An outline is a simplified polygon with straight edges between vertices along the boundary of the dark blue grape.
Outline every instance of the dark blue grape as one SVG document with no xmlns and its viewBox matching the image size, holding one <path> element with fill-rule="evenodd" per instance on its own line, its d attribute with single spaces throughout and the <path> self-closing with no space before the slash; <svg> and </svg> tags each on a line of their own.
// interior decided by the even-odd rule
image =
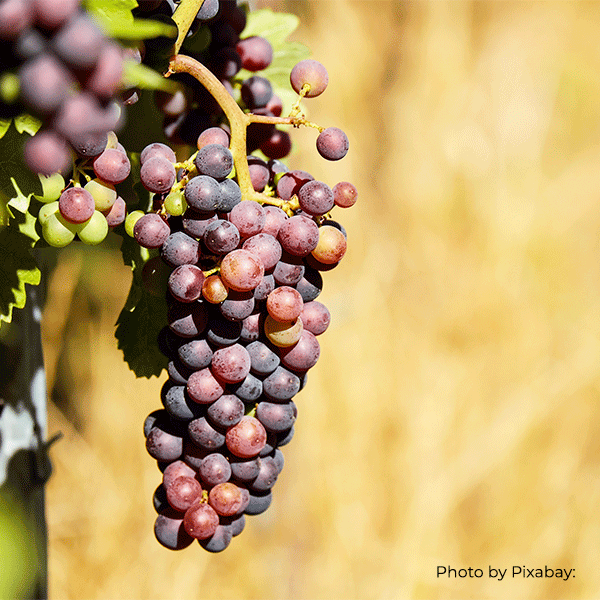
<svg viewBox="0 0 600 600">
<path fill-rule="evenodd" d="M 207 415 L 211 422 L 218 426 L 226 428 L 237 424 L 244 415 L 245 405 L 236 395 L 230 394 L 224 394 L 207 408 Z"/>
<path fill-rule="evenodd" d="M 289 430 L 294 424 L 296 417 L 296 412 L 294 403 L 290 399 L 289 403 L 276 403 L 264 401 L 258 403 L 256 410 L 256 417 L 263 425 L 267 431 L 278 433 Z"/>
<path fill-rule="evenodd" d="M 194 370 L 200 370 L 210 365 L 213 353 L 213 352 L 205 339 L 196 339 L 183 344 L 179 347 L 178 352 L 179 357 L 184 366 Z"/>
<path fill-rule="evenodd" d="M 260 376 L 265 376 L 270 374 L 280 365 L 280 357 L 264 343 L 257 340 L 247 345 L 246 348 L 250 356 L 251 362 L 251 372 L 252 372 Z"/>
<path fill-rule="evenodd" d="M 253 482 L 252 480 L 250 491 L 255 492 L 255 491 L 262 492 L 270 490 L 276 483 L 279 472 L 276 465 L 271 457 L 261 458 L 261 463 L 258 476 Z"/>
<path fill-rule="evenodd" d="M 250 493 L 250 498 L 249 503 L 244 512 L 248 515 L 256 515 L 265 512 L 271 504 L 272 500 L 272 491 L 261 492 L 252 490 Z"/>
<path fill-rule="evenodd" d="M 191 179 L 187 184 L 184 192 L 186 201 L 190 207 L 199 212 L 206 213 L 214 213 L 217 209 L 221 200 L 221 190 L 219 184 L 214 178 L 204 175 L 199 175 Z"/>
<path fill-rule="evenodd" d="M 168 380 L 163 386 L 161 393 L 163 405 L 170 415 L 177 419 L 184 420 L 190 420 L 196 418 L 201 414 L 203 408 L 188 397 L 185 385 L 175 385 Z"/>
<path fill-rule="evenodd" d="M 242 401 L 247 403 L 256 401 L 261 396 L 263 387 L 262 385 L 262 381 L 253 375 L 249 373 L 246 378 L 241 382 L 232 386 L 232 390 Z"/>
<path fill-rule="evenodd" d="M 273 90 L 271 84 L 268 79 L 258 76 L 253 76 L 242 83 L 241 93 L 244 104 L 250 109 L 261 108 L 265 107 L 273 95 Z"/>
<path fill-rule="evenodd" d="M 188 425 L 188 431 L 190 438 L 196 445 L 205 450 L 213 451 L 221 447 L 225 444 L 225 436 L 209 423 L 205 417 L 201 417 L 191 421 Z"/>
<path fill-rule="evenodd" d="M 233 156 L 229 149 L 219 144 L 208 144 L 199 150 L 194 160 L 197 169 L 200 174 L 209 176 L 219 181 L 224 180 L 231 172 L 233 165 Z"/>
<path fill-rule="evenodd" d="M 232 179 L 226 179 L 220 183 L 221 195 L 221 199 L 217 210 L 220 212 L 229 213 L 233 208 L 235 206 L 241 202 L 242 198 L 242 193 L 237 183 Z"/>
<path fill-rule="evenodd" d="M 232 529 L 222 525 L 218 525 L 214 534 L 207 539 L 199 539 L 198 542 L 204 549 L 210 552 L 217 553 L 226 549 L 229 545 L 233 536 Z"/>
<path fill-rule="evenodd" d="M 263 390 L 266 396 L 275 401 L 283 401 L 291 399 L 299 391 L 300 381 L 296 375 L 283 367 L 279 366 L 263 381 Z"/>
</svg>

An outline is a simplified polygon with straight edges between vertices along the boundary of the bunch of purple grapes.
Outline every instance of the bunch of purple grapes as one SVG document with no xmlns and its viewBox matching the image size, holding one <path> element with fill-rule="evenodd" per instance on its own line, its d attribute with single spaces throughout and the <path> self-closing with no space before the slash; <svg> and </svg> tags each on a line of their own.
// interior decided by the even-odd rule
<svg viewBox="0 0 600 600">
<path fill-rule="evenodd" d="M 256 74 L 267 68 L 273 60 L 273 49 L 268 40 L 260 36 L 240 37 L 246 25 L 246 12 L 233 0 L 205 0 L 191 30 L 191 41 L 183 44 L 180 53 L 188 55 L 205 64 L 233 96 L 233 87 L 241 68 Z M 156 91 L 155 98 L 157 105 L 164 115 L 164 131 L 169 142 L 193 145 L 204 130 L 222 124 L 223 112 L 219 106 L 200 84 L 192 78 L 185 75 L 175 75 L 171 78 L 182 82 L 182 89 L 174 94 Z M 250 112 L 270 116 L 281 116 L 283 107 L 282 100 L 274 93 L 270 80 L 259 75 L 254 75 L 240 82 L 242 106 Z M 260 149 L 270 159 L 280 159 L 288 155 L 291 149 L 291 140 L 288 133 L 270 124 L 254 124 L 248 131 L 248 152 Z M 158 18 L 172 15 L 178 4 L 172 0 L 164 0 L 140 6 L 140 16 Z M 195 50 L 194 37 L 210 41 L 201 51 Z M 152 49 L 145 48 L 144 60 L 153 63 Z"/>
<path fill-rule="evenodd" d="M 346 250 L 346 231 L 328 215 L 335 206 L 348 207 L 356 203 L 357 190 L 350 182 L 339 182 L 333 189 L 302 170 L 289 171 L 280 161 L 250 161 L 254 189 L 268 186 L 273 192 L 273 204 L 242 199 L 242 192 L 232 174 L 233 160 L 226 131 L 217 127 L 206 130 L 200 137 L 192 171 L 176 173 L 174 151 L 162 144 L 152 144 L 142 151 L 140 176 L 144 187 L 156 194 L 163 209 L 172 194 L 181 194 L 186 210 L 179 217 L 159 208 L 157 213 L 130 215 L 129 229 L 139 244 L 160 254 L 146 263 L 142 276 L 148 290 L 156 294 L 167 293 L 168 324 L 161 333 L 159 345 L 169 359 L 168 378 L 161 391 L 163 408 L 149 415 L 144 425 L 147 451 L 157 461 L 164 478 L 154 494 L 156 538 L 168 549 L 182 549 L 197 539 L 202 547 L 211 552 L 220 552 L 244 529 L 246 516 L 263 513 L 272 502 L 272 490 L 285 463 L 280 449 L 292 439 L 298 410 L 292 398 L 305 386 L 308 372 L 317 362 L 321 351 L 317 337 L 326 331 L 330 322 L 330 311 L 317 300 L 323 286 L 322 273 L 338 265 Z M 322 143 L 325 154 L 334 154 L 339 140 L 334 136 Z M 300 71 L 312 65 L 300 63 Z"/>
<path fill-rule="evenodd" d="M 66 171 L 71 164 L 73 152 L 82 157 L 97 156 L 107 147 L 107 133 L 116 128 L 120 115 L 119 106 L 112 101 L 121 82 L 123 67 L 123 49 L 119 44 L 107 37 L 80 5 L 80 0 L 0 0 L 0 66 L 2 71 L 14 71 L 16 79 L 15 93 L 4 96 L 0 111 L 3 116 L 14 116 L 26 110 L 43 120 L 43 128 L 25 144 L 25 161 L 32 171 L 45 175 Z"/>
</svg>

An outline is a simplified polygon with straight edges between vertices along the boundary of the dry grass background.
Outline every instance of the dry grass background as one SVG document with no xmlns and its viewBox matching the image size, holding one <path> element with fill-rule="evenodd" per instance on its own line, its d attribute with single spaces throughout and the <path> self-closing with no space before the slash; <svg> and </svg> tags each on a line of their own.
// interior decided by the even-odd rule
<svg viewBox="0 0 600 600">
<path fill-rule="evenodd" d="M 269 512 L 249 520 L 246 529 L 222 555 L 211 555 L 194 546 L 178 554 L 164 550 L 153 540 L 151 496 L 161 476 L 145 450 L 141 428 L 145 416 L 160 405 L 160 380 L 136 380 L 124 364 L 112 335 L 131 278 L 115 253 L 64 253 L 51 284 L 45 319 L 46 356 L 52 390 L 49 433 L 62 430 L 66 437 L 52 449 L 55 471 L 48 487 L 50 542 L 50 592 L 53 599 L 118 599 L 590 599 L 600 599 L 600 182 L 600 2 L 330 0 L 256 3 L 301 14 L 303 24 L 298 36 L 330 70 L 329 91 L 308 105 L 313 121 L 346 129 L 353 146 L 347 159 L 327 164 L 312 150 L 314 132 L 300 133 L 304 144 L 292 162 L 333 184 L 346 178 L 359 186 L 359 204 L 337 214 L 349 232 L 349 252 L 339 268 L 327 274 L 323 298 L 333 314 L 333 325 L 321 339 L 322 357 L 298 398 L 299 420 Z M 510 578 L 511 565 L 577 569 L 569 581 Z M 436 579 L 437 565 L 483 568 L 482 579 Z M 504 582 L 487 578 L 487 566 L 510 569 Z"/>
</svg>

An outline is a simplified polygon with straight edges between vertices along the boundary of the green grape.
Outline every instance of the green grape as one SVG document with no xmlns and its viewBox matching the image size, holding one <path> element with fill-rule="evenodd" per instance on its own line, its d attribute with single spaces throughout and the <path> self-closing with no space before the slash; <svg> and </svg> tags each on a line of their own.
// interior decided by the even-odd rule
<svg viewBox="0 0 600 600">
<path fill-rule="evenodd" d="M 98 211 L 105 211 L 110 209 L 116 200 L 117 196 L 117 193 L 113 185 L 96 178 L 88 182 L 84 187 L 93 196 L 95 203 L 95 209 Z"/>
<path fill-rule="evenodd" d="M 59 173 L 55 173 L 47 177 L 41 174 L 39 174 L 40 181 L 42 185 L 42 196 L 35 195 L 35 198 L 39 201 L 45 203 L 49 203 L 57 201 L 66 185 L 63 176 Z"/>
<path fill-rule="evenodd" d="M 106 219 L 102 213 L 98 211 L 95 211 L 90 219 L 83 224 L 83 227 L 77 231 L 77 235 L 82 242 L 89 245 L 96 245 L 102 242 L 106 238 L 109 228 Z"/>
<path fill-rule="evenodd" d="M 47 221 L 50 216 L 58 212 L 59 208 L 59 204 L 58 199 L 41 207 L 38 216 L 38 221 L 42 226 Z"/>
<path fill-rule="evenodd" d="M 76 227 L 69 223 L 58 213 L 58 212 L 49 216 L 42 226 L 42 233 L 45 240 L 50 246 L 57 247 L 62 247 L 66 246 L 73 241 L 75 234 L 74 230 Z"/>
<path fill-rule="evenodd" d="M 109 131 L 107 137 L 107 144 L 106 149 L 113 149 L 117 148 L 119 142 L 117 136 L 114 131 Z"/>
<path fill-rule="evenodd" d="M 126 232 L 130 237 L 134 237 L 133 231 L 136 223 L 145 213 L 139 209 L 128 214 L 125 220 L 125 228 Z"/>
<path fill-rule="evenodd" d="M 187 204 L 184 198 L 184 194 L 182 189 L 180 189 L 169 193 L 164 202 L 164 206 L 166 210 L 170 215 L 175 216 L 181 216 L 185 212 L 187 208 Z"/>
</svg>

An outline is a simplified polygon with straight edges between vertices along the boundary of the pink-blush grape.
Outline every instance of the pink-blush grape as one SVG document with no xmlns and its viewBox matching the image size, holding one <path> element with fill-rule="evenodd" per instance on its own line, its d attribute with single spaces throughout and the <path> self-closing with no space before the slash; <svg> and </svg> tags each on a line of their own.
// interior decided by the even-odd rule
<svg viewBox="0 0 600 600">
<path fill-rule="evenodd" d="M 296 320 L 300 316 L 303 306 L 303 299 L 299 292 L 295 289 L 289 286 L 282 286 L 274 289 L 267 297 L 266 306 L 269 315 L 276 321 L 284 323 L 289 323 Z"/>
<path fill-rule="evenodd" d="M 281 359 L 283 364 L 290 369 L 300 372 L 305 371 L 313 367 L 317 362 L 320 355 L 320 345 L 314 334 L 304 329 L 298 341 L 298 342 L 292 346 L 281 350 Z"/>
<path fill-rule="evenodd" d="M 169 277 L 168 288 L 174 298 L 182 302 L 189 303 L 199 299 L 202 293 L 202 287 L 205 277 L 201 269 L 195 265 L 189 264 L 184 264 L 175 268 Z"/>
<path fill-rule="evenodd" d="M 190 376 L 187 383 L 187 390 L 189 395 L 192 400 L 200 404 L 210 404 L 222 396 L 225 390 L 225 384 L 214 376 L 209 368 L 205 368 L 198 371 L 193 372 Z"/>
<path fill-rule="evenodd" d="M 273 49 L 270 43 L 264 38 L 260 36 L 252 36 L 237 42 L 235 48 L 241 59 L 242 68 L 255 72 L 267 68 L 271 63 L 273 59 Z"/>
<path fill-rule="evenodd" d="M 232 516 L 240 512 L 243 504 L 243 499 L 241 491 L 234 483 L 229 482 L 225 482 L 216 485 L 210 490 L 208 502 L 220 516 Z"/>
<path fill-rule="evenodd" d="M 194 478 L 197 472 L 193 469 L 182 460 L 178 460 L 170 463 L 163 472 L 163 485 L 167 488 L 173 481 L 179 477 L 187 477 Z"/>
<path fill-rule="evenodd" d="M 255 417 L 249 416 L 244 416 L 237 425 L 231 427 L 227 430 L 225 438 L 227 447 L 231 453 L 240 458 L 250 458 L 258 455 L 266 443 L 267 436 L 264 427 Z"/>
<path fill-rule="evenodd" d="M 192 506 L 200 497 L 202 493 L 202 488 L 198 480 L 188 476 L 180 476 L 173 480 L 166 488 L 167 499 L 172 508 L 178 511 L 183 512 Z"/>
<path fill-rule="evenodd" d="M 352 184 L 348 182 L 340 182 L 334 186 L 333 190 L 335 204 L 343 208 L 348 208 L 352 206 L 356 203 L 358 194 L 356 187 Z"/>
<path fill-rule="evenodd" d="M 326 88 L 328 84 L 328 74 L 326 69 L 322 64 L 315 60 L 311 59 L 305 59 L 294 66 L 290 74 L 290 82 L 294 91 L 299 94 L 305 84 L 310 85 L 310 89 L 304 96 L 310 98 L 320 95 Z"/>
<path fill-rule="evenodd" d="M 138 219 L 133 228 L 134 237 L 139 244 L 144 247 L 149 249 L 158 248 L 162 245 L 169 235 L 170 231 L 169 225 L 157 214 L 153 213 L 149 213 Z"/>
<path fill-rule="evenodd" d="M 80 224 L 90 219 L 94 212 L 95 208 L 94 200 L 91 194 L 86 190 L 80 187 L 74 187 L 64 190 L 59 199 L 59 209 L 63 217 L 71 223 Z"/>
<path fill-rule="evenodd" d="M 150 144 L 144 148 L 140 155 L 140 164 L 144 165 L 143 164 L 149 159 L 156 156 L 161 156 L 167 159 L 169 162 L 174 163 L 176 162 L 176 156 L 174 152 L 170 147 L 165 144 L 159 142 Z"/>
<path fill-rule="evenodd" d="M 309 254 L 316 248 L 319 241 L 319 228 L 313 220 L 300 215 L 296 215 L 286 220 L 282 225 L 278 233 L 278 239 L 285 251 L 295 256 L 303 257 Z"/>
<path fill-rule="evenodd" d="M 225 382 L 230 384 L 243 381 L 250 372 L 250 357 L 246 349 L 241 344 L 236 344 L 216 350 L 212 358 L 212 370 L 215 376 Z"/>
<path fill-rule="evenodd" d="M 190 507 L 185 513 L 183 521 L 184 527 L 187 533 L 192 537 L 196 539 L 206 539 L 211 537 L 215 532 L 219 524 L 219 517 L 215 510 L 207 504 L 203 503 L 199 503 Z"/>
<path fill-rule="evenodd" d="M 131 165 L 128 156 L 116 148 L 110 148 L 105 150 L 97 157 L 93 160 L 93 168 L 95 173 L 98 178 L 113 185 L 123 182 L 129 175 L 131 169 Z"/>
<path fill-rule="evenodd" d="M 146 159 L 142 165 L 140 171 L 140 179 L 145 188 L 151 192 L 158 193 L 164 193 L 169 191 L 175 182 L 176 178 L 176 174 L 175 167 L 168 159 L 161 155 L 157 155 Z"/>
<path fill-rule="evenodd" d="M 108 225 L 111 229 L 121 224 L 125 221 L 126 215 L 126 204 L 124 200 L 121 196 L 118 196 L 111 208 L 106 211 L 102 211 L 106 219 Z"/>
<path fill-rule="evenodd" d="M 221 264 L 220 276 L 226 286 L 236 291 L 249 291 L 258 286 L 264 274 L 264 267 L 259 257 L 246 250 L 240 249 L 231 252 L 224 257 Z"/>
<path fill-rule="evenodd" d="M 342 159 L 347 154 L 349 147 L 349 141 L 346 135 L 341 129 L 334 127 L 329 127 L 322 131 L 317 138 L 316 143 L 317 150 L 322 157 L 333 161 Z"/>
<path fill-rule="evenodd" d="M 259 203 L 252 200 L 244 200 L 234 206 L 229 214 L 229 221 L 236 226 L 242 239 L 255 235 L 261 232 L 265 223 L 265 216 L 263 207 Z"/>
<path fill-rule="evenodd" d="M 326 306 L 315 300 L 305 303 L 300 316 L 305 330 L 309 331 L 315 335 L 320 335 L 326 331 L 330 323 L 331 317 L 330 313 Z"/>
<path fill-rule="evenodd" d="M 41 131 L 25 142 L 24 151 L 24 160 L 31 171 L 47 176 L 57 172 L 64 173 L 71 162 L 71 154 L 64 139 L 53 131 Z"/>
</svg>

